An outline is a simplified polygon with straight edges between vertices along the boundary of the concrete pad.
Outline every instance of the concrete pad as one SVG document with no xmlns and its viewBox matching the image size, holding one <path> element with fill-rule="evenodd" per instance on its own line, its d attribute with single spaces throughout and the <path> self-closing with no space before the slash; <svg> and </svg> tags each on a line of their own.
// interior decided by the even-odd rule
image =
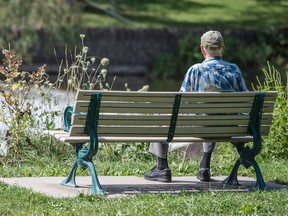
<svg viewBox="0 0 288 216">
<path fill-rule="evenodd" d="M 212 182 L 201 182 L 194 176 L 173 177 L 173 181 L 169 183 L 165 183 L 145 180 L 143 177 L 129 176 L 99 176 L 99 180 L 103 188 L 107 193 L 108 198 L 120 197 L 142 193 L 148 193 L 152 194 L 163 193 L 169 193 L 176 194 L 184 191 L 187 192 L 197 192 L 205 190 L 208 191 L 231 191 L 247 192 L 255 189 L 256 179 L 245 177 L 237 177 L 241 186 L 223 186 L 222 181 L 226 178 L 223 176 L 213 177 Z M 76 176 L 77 188 L 61 186 L 60 183 L 66 177 L 32 177 L 10 178 L 0 178 L 0 181 L 10 185 L 14 185 L 30 189 L 35 192 L 39 192 L 51 197 L 73 197 L 77 196 L 81 193 L 86 194 L 90 194 L 91 182 L 91 176 Z M 288 189 L 288 185 L 281 185 L 270 182 L 266 182 L 268 190 L 275 190 Z"/>
</svg>

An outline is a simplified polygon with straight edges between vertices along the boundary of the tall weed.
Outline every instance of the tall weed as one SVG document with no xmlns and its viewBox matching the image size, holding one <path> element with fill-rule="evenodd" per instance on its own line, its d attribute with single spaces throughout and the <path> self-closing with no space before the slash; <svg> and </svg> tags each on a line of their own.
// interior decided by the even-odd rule
<svg viewBox="0 0 288 216">
<path fill-rule="evenodd" d="M 278 93 L 273 114 L 273 119 L 272 124 L 270 130 L 269 136 L 264 139 L 264 144 L 265 148 L 263 149 L 262 153 L 264 157 L 276 157 L 287 158 L 288 152 L 288 117 L 287 113 L 288 109 L 288 81 L 285 87 L 282 81 L 280 72 L 273 66 L 268 62 L 267 68 L 263 68 L 263 72 L 265 77 L 265 79 L 263 83 L 258 80 L 258 85 L 254 89 L 259 91 L 277 91 Z M 288 71 L 286 71 L 286 79 L 288 79 Z"/>
</svg>

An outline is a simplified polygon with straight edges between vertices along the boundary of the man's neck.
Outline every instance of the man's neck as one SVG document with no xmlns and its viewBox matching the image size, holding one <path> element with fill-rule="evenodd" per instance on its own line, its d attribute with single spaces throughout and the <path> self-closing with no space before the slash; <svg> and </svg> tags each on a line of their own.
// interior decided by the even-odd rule
<svg viewBox="0 0 288 216">
<path fill-rule="evenodd" d="M 220 55 L 207 55 L 206 54 L 205 59 L 218 57 L 222 58 L 222 56 Z"/>
</svg>

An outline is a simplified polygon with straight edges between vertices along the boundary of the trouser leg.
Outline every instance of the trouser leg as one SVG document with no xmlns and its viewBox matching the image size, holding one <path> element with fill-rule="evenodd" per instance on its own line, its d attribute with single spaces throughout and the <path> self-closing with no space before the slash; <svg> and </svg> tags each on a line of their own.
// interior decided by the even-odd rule
<svg viewBox="0 0 288 216">
<path fill-rule="evenodd" d="M 213 152 L 215 148 L 216 143 L 214 142 L 210 143 L 212 142 L 203 142 L 203 149 L 204 153 L 213 153 Z"/>
<path fill-rule="evenodd" d="M 155 142 L 154 143 L 150 143 L 149 152 L 160 158 L 167 159 L 167 157 L 169 145 L 165 143 Z"/>
<path fill-rule="evenodd" d="M 157 142 L 159 143 L 151 143 L 149 148 L 149 152 L 150 152 L 158 157 L 157 169 L 161 170 L 168 169 L 168 162 L 167 157 L 169 145 L 165 143 L 161 143 Z"/>
<path fill-rule="evenodd" d="M 203 151 L 204 151 L 200 164 L 200 168 L 210 169 L 210 163 L 212 154 L 215 148 L 216 143 L 207 142 L 203 142 Z"/>
</svg>

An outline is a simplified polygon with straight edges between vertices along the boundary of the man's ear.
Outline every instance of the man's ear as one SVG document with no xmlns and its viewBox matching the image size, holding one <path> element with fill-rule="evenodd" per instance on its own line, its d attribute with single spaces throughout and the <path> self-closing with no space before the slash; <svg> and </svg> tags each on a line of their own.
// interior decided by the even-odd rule
<svg viewBox="0 0 288 216">
<path fill-rule="evenodd" d="M 205 57 L 205 53 L 206 54 L 203 46 L 201 45 L 200 44 L 201 52 Z"/>
</svg>

